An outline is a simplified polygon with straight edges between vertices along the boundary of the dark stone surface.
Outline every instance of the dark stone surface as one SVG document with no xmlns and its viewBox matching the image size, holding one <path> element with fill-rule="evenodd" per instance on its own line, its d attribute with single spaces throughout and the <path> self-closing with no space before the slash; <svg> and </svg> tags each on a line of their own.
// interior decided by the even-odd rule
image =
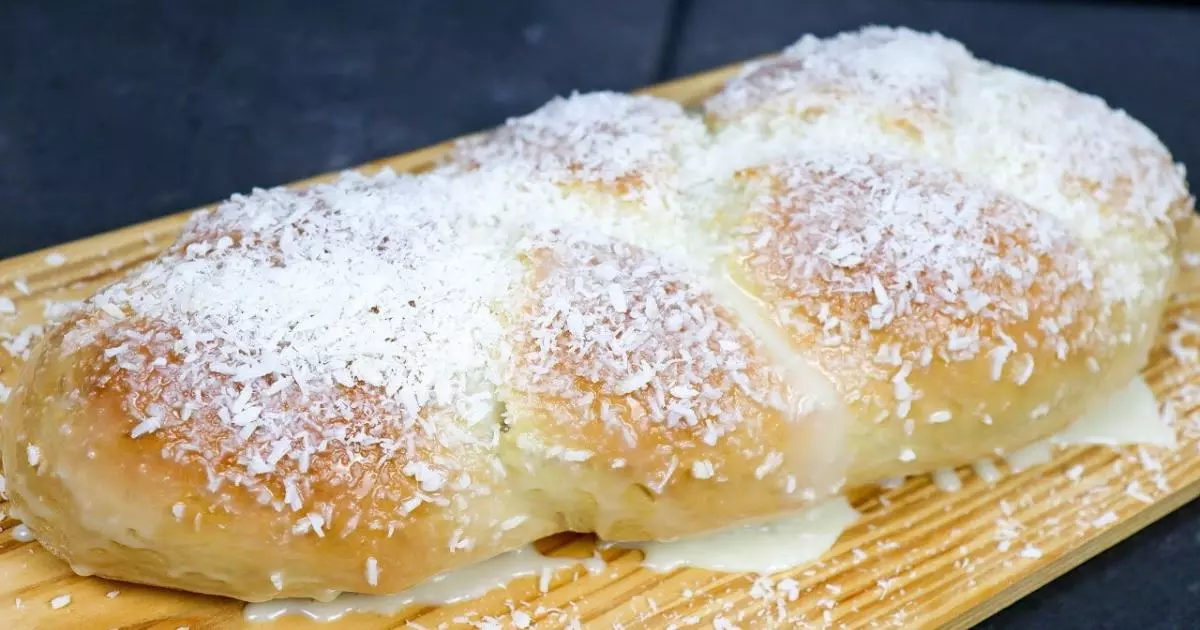
<svg viewBox="0 0 1200 630">
<path fill-rule="evenodd" d="M 602 88 L 629 90 L 653 81 L 668 4 L 633 0 L 600 3 L 384 1 L 345 3 L 287 2 L 2 2 L 0 14 L 0 258 L 207 203 L 254 186 L 275 185 L 416 148 L 497 123 L 533 108 L 559 93 Z"/>
<path fill-rule="evenodd" d="M 0 0 L 0 258 L 217 200 L 255 185 L 273 185 L 418 147 L 494 124 L 574 89 L 631 89 L 671 75 L 685 74 L 778 49 L 807 31 L 825 34 L 870 23 L 900 24 L 943 32 L 966 43 L 980 56 L 1048 76 L 1102 96 L 1153 127 L 1183 162 L 1200 165 L 1200 9 L 1113 2 L 891 1 L 710 0 L 573 2 L 535 1 L 364 1 L 347 8 L 308 2 L 50 2 Z M 985 624 L 988 628 L 1200 628 L 1200 504 L 1195 502 L 1018 603 Z"/>
</svg>

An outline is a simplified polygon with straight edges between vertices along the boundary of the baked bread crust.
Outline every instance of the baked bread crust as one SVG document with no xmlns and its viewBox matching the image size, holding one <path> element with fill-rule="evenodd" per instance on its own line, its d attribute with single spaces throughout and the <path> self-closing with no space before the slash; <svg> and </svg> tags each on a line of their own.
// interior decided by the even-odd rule
<svg viewBox="0 0 1200 630">
<path fill-rule="evenodd" d="M 421 176 L 353 175 L 305 190 L 254 191 L 196 216 L 179 242 L 155 262 L 97 295 L 41 342 L 8 404 L 0 439 L 12 509 L 47 548 L 81 572 L 255 601 L 280 597 L 396 592 L 433 575 L 568 529 L 616 540 L 669 539 L 779 515 L 851 487 L 965 463 L 1057 433 L 1101 394 L 1129 382 L 1144 364 L 1178 268 L 1176 220 L 1193 210 L 1182 170 L 1148 129 L 1092 96 L 975 59 L 956 41 L 900 29 L 870 28 L 824 40 L 808 37 L 773 59 L 749 66 L 695 116 L 668 100 L 603 93 L 561 99 L 457 149 L 445 165 Z"/>
</svg>

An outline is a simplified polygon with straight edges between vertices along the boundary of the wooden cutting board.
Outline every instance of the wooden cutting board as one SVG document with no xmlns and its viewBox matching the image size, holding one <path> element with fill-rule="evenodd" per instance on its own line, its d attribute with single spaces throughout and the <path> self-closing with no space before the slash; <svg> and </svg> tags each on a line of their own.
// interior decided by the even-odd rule
<svg viewBox="0 0 1200 630">
<path fill-rule="evenodd" d="M 964 487 L 953 494 L 939 490 L 926 478 L 911 479 L 896 489 L 864 491 L 851 499 L 863 516 L 817 564 L 768 579 L 687 569 L 660 574 L 640 567 L 639 551 L 606 551 L 607 569 L 597 574 L 564 569 L 543 593 L 534 578 L 519 580 L 476 601 L 437 608 L 417 607 L 390 618 L 361 615 L 325 625 L 294 618 L 258 626 L 262 630 L 321 628 L 463 627 L 612 628 L 969 627 L 1199 495 L 1200 491 L 1200 268 L 1185 269 L 1179 295 L 1171 303 L 1167 323 L 1145 375 L 1161 401 L 1174 410 L 1181 440 L 1177 450 L 1080 448 L 1063 451 L 1049 464 L 987 484 L 968 469 L 957 471 Z M 242 605 L 234 601 L 78 576 L 35 543 L 21 543 L 11 536 L 17 521 L 3 516 L 0 523 L 0 628 L 242 628 Z M 186 216 L 178 215 L 0 262 L 0 297 L 13 301 L 15 315 L 0 298 L 0 381 L 11 388 L 21 367 L 23 351 L 47 319 L 71 300 L 80 300 L 154 256 L 178 235 Z M 725 68 L 652 88 L 649 93 L 693 104 L 716 91 L 734 69 Z M 430 165 L 449 143 L 363 166 L 415 171 Z M 565 534 L 542 543 L 553 555 L 591 555 L 591 539 Z M 1184 249 L 1200 252 L 1200 239 Z"/>
</svg>

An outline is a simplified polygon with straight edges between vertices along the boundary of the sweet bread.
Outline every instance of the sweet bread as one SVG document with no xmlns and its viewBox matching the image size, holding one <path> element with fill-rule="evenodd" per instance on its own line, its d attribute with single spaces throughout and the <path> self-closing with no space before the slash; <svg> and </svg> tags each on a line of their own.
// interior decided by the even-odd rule
<svg viewBox="0 0 1200 630">
<path fill-rule="evenodd" d="M 786 514 L 853 487 L 960 464 L 1048 437 L 1135 376 L 1146 360 L 1178 268 L 1177 220 L 1193 210 L 1182 170 L 1150 130 L 1090 95 L 976 59 L 955 41 L 902 29 L 871 28 L 826 39 L 807 37 L 778 56 L 747 67 L 696 114 L 658 98 L 602 93 L 565 98 L 458 147 L 443 165 L 422 175 L 354 174 L 303 190 L 258 190 L 196 215 L 179 241 L 158 260 L 98 294 L 41 342 L 11 396 L 0 439 L 12 509 L 46 547 L 80 572 L 255 601 L 281 597 L 396 592 L 433 575 L 568 529 L 619 541 L 672 539 Z"/>
</svg>

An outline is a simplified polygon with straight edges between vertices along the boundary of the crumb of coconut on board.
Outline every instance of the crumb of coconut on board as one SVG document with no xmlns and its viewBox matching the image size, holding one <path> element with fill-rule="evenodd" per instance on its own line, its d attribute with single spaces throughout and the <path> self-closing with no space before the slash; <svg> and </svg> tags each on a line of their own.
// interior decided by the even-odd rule
<svg viewBox="0 0 1200 630">
<path fill-rule="evenodd" d="M 755 616 L 759 618 L 765 617 L 777 623 L 783 623 L 789 620 L 788 603 L 796 601 L 800 595 L 800 585 L 795 579 L 785 577 L 777 582 L 766 576 L 759 576 L 752 584 L 749 591 L 749 596 L 762 604 Z"/>
</svg>

